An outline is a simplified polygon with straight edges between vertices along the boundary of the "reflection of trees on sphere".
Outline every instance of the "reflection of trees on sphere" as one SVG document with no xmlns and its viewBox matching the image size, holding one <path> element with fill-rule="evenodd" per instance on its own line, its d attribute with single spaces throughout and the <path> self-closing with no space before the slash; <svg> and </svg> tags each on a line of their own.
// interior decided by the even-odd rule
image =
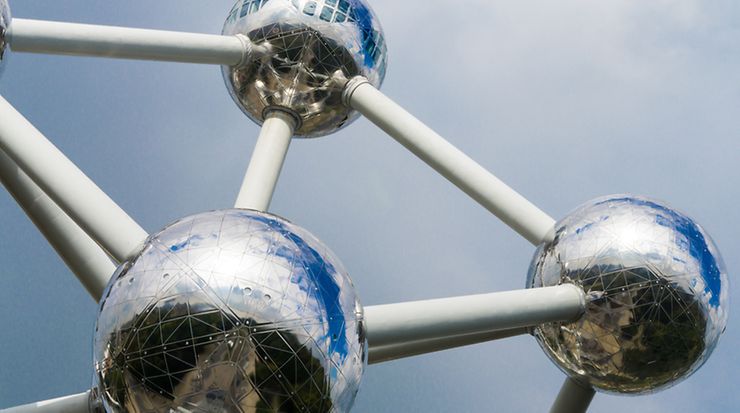
<svg viewBox="0 0 740 413">
<path fill-rule="evenodd" d="M 291 113 L 300 121 L 295 134 L 306 137 L 322 136 L 340 129 L 358 117 L 357 113 L 343 104 L 342 97 L 345 81 L 357 75 L 365 76 L 376 87 L 382 83 L 386 64 L 386 45 L 379 22 L 367 4 L 362 0 L 272 0 L 268 1 L 238 0 L 227 19 L 222 33 L 228 35 L 245 35 L 256 46 L 268 50 L 263 53 L 256 53 L 244 64 L 223 69 L 224 78 L 233 98 L 249 117 L 261 124 L 267 111 L 277 108 Z"/>
<path fill-rule="evenodd" d="M 0 0 L 0 76 L 4 70 L 5 60 L 6 56 L 5 56 L 7 45 L 6 34 L 11 21 L 11 17 L 9 5 L 7 0 Z"/>
<path fill-rule="evenodd" d="M 711 239 L 689 218 L 655 201 L 630 196 L 613 196 L 594 201 L 581 207 L 557 224 L 555 239 L 540 246 L 531 265 L 528 280 L 529 287 L 574 283 L 583 287 L 588 299 L 585 315 L 575 323 L 553 323 L 538 327 L 534 334 L 550 358 L 568 374 L 604 391 L 623 393 L 644 393 L 668 387 L 696 371 L 711 354 L 727 321 L 727 278 L 721 258 Z"/>
<path fill-rule="evenodd" d="M 180 408 L 190 411 L 232 411 L 331 412 L 348 410 L 353 402 L 366 360 L 361 308 L 346 274 L 333 254 L 307 232 L 277 217 L 252 211 L 229 210 L 197 215 L 179 221 L 152 237 L 139 255 L 119 268 L 102 301 L 95 342 L 97 386 L 108 411 L 157 412 Z"/>
</svg>

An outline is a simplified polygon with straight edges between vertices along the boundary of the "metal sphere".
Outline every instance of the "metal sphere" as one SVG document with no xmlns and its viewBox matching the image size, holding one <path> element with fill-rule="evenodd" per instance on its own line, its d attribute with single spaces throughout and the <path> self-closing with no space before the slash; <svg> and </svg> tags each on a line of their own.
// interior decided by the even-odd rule
<svg viewBox="0 0 740 413">
<path fill-rule="evenodd" d="M 727 323 L 728 307 L 728 279 L 722 259 L 714 242 L 693 220 L 657 201 L 628 195 L 613 195 L 584 204 L 556 225 L 554 239 L 539 246 L 531 264 L 528 276 L 528 288 L 571 283 L 581 286 L 587 295 L 587 308 L 584 316 L 574 323 L 552 323 L 536 327 L 534 334 L 546 354 L 568 375 L 605 392 L 640 394 L 668 388 L 692 374 L 708 359 Z"/>
<path fill-rule="evenodd" d="M 0 76 L 4 69 L 6 58 L 6 51 L 7 45 L 6 34 L 11 22 L 10 8 L 7 0 L 0 0 Z"/>
<path fill-rule="evenodd" d="M 177 221 L 151 237 L 136 256 L 118 267 L 101 300 L 94 341 L 95 386 L 106 411 L 123 413 L 158 412 L 348 412 L 353 403 L 367 360 L 362 308 L 347 273 L 333 253 L 307 231 L 273 215 L 247 210 L 224 210 L 195 215 Z"/>
<path fill-rule="evenodd" d="M 364 0 L 238 0 L 228 17 L 223 28 L 223 35 L 245 35 L 256 47 L 268 50 L 264 53 L 254 53 L 250 60 L 238 66 L 223 68 L 225 82 L 234 100 L 253 121 L 262 124 L 266 113 L 273 109 L 287 110 L 295 116 L 299 124 L 295 134 L 304 137 L 317 137 L 337 131 L 357 118 L 356 112 L 342 103 L 342 91 L 347 79 L 360 75 L 365 77 L 378 88 L 384 78 L 387 58 L 385 41 L 378 19 Z"/>
</svg>

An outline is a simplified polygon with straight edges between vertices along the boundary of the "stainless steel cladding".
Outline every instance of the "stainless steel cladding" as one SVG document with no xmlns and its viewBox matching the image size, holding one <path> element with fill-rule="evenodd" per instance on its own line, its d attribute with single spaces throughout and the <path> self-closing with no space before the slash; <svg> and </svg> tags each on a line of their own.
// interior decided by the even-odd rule
<svg viewBox="0 0 740 413">
<path fill-rule="evenodd" d="M 0 75 L 2 74 L 6 62 L 7 44 L 7 40 L 6 36 L 11 22 L 11 15 L 9 5 L 7 0 L 0 0 Z"/>
<path fill-rule="evenodd" d="M 534 257 L 528 274 L 528 287 L 536 287 L 572 283 L 583 287 L 588 299 L 587 311 L 579 321 L 572 323 L 554 323 L 541 326 L 535 330 L 535 336 L 549 357 L 570 376 L 603 391 L 614 393 L 646 393 L 669 387 L 696 371 L 709 357 L 726 325 L 728 312 L 728 280 L 722 259 L 713 241 L 693 220 L 657 201 L 628 195 L 614 195 L 586 203 L 557 224 L 555 240 L 540 245 Z"/>
<path fill-rule="evenodd" d="M 348 412 L 353 403 L 367 360 L 362 308 L 347 273 L 335 255 L 307 231 L 273 215 L 247 210 L 224 210 L 195 215 L 178 221 L 151 237 L 137 256 L 119 267 L 101 301 L 94 342 L 95 385 L 106 412 L 136 413 L 151 412 Z"/>
<path fill-rule="evenodd" d="M 387 56 L 385 40 L 378 20 L 366 2 L 361 0 L 239 0 L 232 9 L 223 28 L 223 35 L 245 35 L 261 52 L 252 53 L 250 58 L 241 65 L 223 68 L 224 79 L 234 100 L 251 119 L 261 125 L 267 111 L 276 109 L 288 111 L 295 116 L 299 124 L 295 134 L 304 137 L 317 137 L 337 131 L 357 118 L 357 113 L 342 103 L 342 90 L 348 79 L 358 75 L 365 76 L 375 87 L 380 87 L 385 74 Z"/>
</svg>

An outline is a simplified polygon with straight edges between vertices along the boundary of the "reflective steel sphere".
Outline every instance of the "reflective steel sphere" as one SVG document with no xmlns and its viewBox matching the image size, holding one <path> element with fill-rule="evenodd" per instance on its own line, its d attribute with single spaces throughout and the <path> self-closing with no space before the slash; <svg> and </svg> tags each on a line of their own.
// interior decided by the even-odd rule
<svg viewBox="0 0 740 413">
<path fill-rule="evenodd" d="M 728 281 L 724 265 L 716 246 L 704 230 L 688 217 L 654 200 L 626 195 L 614 195 L 587 203 L 556 224 L 554 240 L 540 245 L 533 259 L 528 276 L 528 287 L 537 287 L 571 283 L 581 286 L 587 294 L 588 302 L 585 315 L 577 322 L 545 324 L 535 329 L 535 337 L 550 358 L 570 376 L 603 391 L 615 393 L 645 393 L 667 388 L 695 372 L 709 357 L 726 325 L 728 312 Z"/>
<path fill-rule="evenodd" d="M 95 384 L 106 411 L 123 413 L 158 412 L 348 412 L 353 403 L 366 363 L 366 343 L 362 310 L 351 281 L 338 259 L 318 240 L 305 230 L 273 215 L 247 210 L 227 210 L 199 214 L 179 220 L 149 238 L 142 250 L 134 258 L 118 267 L 101 300 L 94 341 Z"/>
<path fill-rule="evenodd" d="M 0 76 L 4 69 L 6 57 L 5 55 L 6 51 L 7 44 L 6 39 L 6 34 L 11 22 L 11 17 L 9 5 L 7 0 L 0 0 Z"/>
<path fill-rule="evenodd" d="M 365 76 L 374 86 L 379 87 L 385 75 L 386 59 L 386 46 L 382 30 L 376 17 L 364 0 L 238 0 L 227 19 L 223 31 L 224 35 L 245 35 L 258 47 L 265 46 L 267 53 L 254 53 L 250 60 L 239 66 L 222 68 L 226 83 L 233 98 L 246 114 L 258 124 L 262 124 L 266 112 L 276 107 L 290 111 L 299 121 L 296 136 L 315 137 L 329 134 L 340 129 L 356 119 L 357 113 L 342 103 L 342 89 L 347 80 L 358 75 Z"/>
</svg>

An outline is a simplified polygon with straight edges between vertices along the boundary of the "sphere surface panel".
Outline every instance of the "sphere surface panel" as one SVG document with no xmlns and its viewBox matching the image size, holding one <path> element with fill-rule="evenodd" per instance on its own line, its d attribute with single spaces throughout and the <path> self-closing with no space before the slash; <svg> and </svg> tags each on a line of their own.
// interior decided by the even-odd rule
<svg viewBox="0 0 740 413">
<path fill-rule="evenodd" d="M 234 100 L 251 119 L 259 124 L 263 122 L 266 111 L 276 107 L 289 110 L 301 120 L 295 135 L 306 137 L 322 136 L 340 129 L 358 117 L 357 113 L 342 103 L 342 91 L 347 80 L 358 75 L 365 76 L 375 87 L 379 87 L 384 77 L 387 57 L 385 40 L 378 20 L 364 0 L 238 0 L 224 24 L 223 35 L 245 35 L 257 46 L 267 47 L 268 53 L 261 55 L 257 53 L 242 65 L 223 68 L 225 82 Z"/>
<path fill-rule="evenodd" d="M 7 0 L 0 0 L 0 76 L 4 69 L 6 58 L 6 50 L 7 46 L 6 35 L 9 27 L 11 23 L 11 17 L 9 5 Z"/>
<path fill-rule="evenodd" d="M 551 359 L 570 376 L 606 392 L 621 393 L 646 393 L 669 387 L 696 371 L 709 357 L 726 325 L 728 312 L 728 281 L 723 262 L 715 244 L 699 225 L 681 213 L 650 199 L 626 195 L 614 195 L 587 203 L 556 224 L 556 235 L 553 241 L 541 244 L 536 252 L 528 274 L 528 288 L 571 283 L 581 286 L 587 294 L 588 301 L 585 315 L 575 323 L 550 323 L 536 328 L 535 337 Z"/>
<path fill-rule="evenodd" d="M 181 219 L 150 238 L 138 255 L 119 267 L 101 301 L 94 342 L 95 385 L 106 411 L 123 413 L 184 411 L 195 412 L 347 412 L 352 406 L 367 359 L 362 309 L 350 279 L 338 259 L 319 241 L 306 231 L 276 216 L 248 210 L 227 210 L 205 213 Z"/>
</svg>

